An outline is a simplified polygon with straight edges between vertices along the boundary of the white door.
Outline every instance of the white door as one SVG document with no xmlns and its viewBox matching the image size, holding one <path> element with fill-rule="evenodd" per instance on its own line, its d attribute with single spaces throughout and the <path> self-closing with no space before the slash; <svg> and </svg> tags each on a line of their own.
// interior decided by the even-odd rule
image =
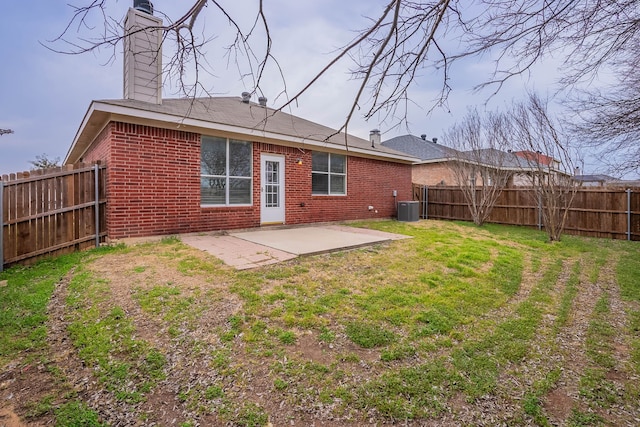
<svg viewBox="0 0 640 427">
<path fill-rule="evenodd" d="M 275 155 L 261 154 L 261 223 L 266 224 L 285 223 L 284 177 L 284 157 Z"/>
</svg>

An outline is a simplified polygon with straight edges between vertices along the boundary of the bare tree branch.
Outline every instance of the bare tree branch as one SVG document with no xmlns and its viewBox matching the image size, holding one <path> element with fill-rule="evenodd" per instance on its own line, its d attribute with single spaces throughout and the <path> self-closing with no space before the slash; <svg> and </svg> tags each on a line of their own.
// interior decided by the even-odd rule
<svg viewBox="0 0 640 427">
<path fill-rule="evenodd" d="M 508 136 L 509 123 L 504 114 L 496 113 L 491 113 L 482 118 L 476 109 L 471 109 L 463 120 L 451 127 L 443 136 L 444 143 L 451 148 L 448 165 L 455 179 L 455 183 L 460 189 L 465 199 L 474 223 L 481 227 L 489 217 L 498 198 L 511 179 L 515 172 L 513 165 L 508 162 L 514 156 L 507 151 L 511 142 Z"/>
<path fill-rule="evenodd" d="M 275 107 L 276 112 L 289 108 L 342 61 L 353 61 L 352 75 L 359 83 L 338 133 L 347 131 L 349 124 L 360 111 L 363 118 L 407 122 L 407 108 L 423 106 L 427 112 L 446 104 L 451 88 L 449 79 L 452 67 L 464 65 L 463 59 L 492 56 L 494 63 L 493 70 L 475 89 L 492 89 L 491 96 L 497 93 L 514 77 L 532 72 L 534 66 L 548 57 L 563 62 L 558 78 L 558 88 L 570 88 L 595 81 L 605 72 L 617 77 L 618 92 L 615 85 L 585 92 L 572 104 L 577 116 L 584 120 L 584 128 L 598 129 L 602 138 L 587 138 L 602 141 L 607 137 L 614 142 L 608 147 L 616 152 L 634 153 L 632 140 L 637 139 L 638 117 L 637 65 L 640 57 L 640 3 L 636 0 L 441 0 L 389 0 L 358 34 L 341 48 L 297 90 L 290 96 L 283 71 L 273 54 L 273 40 L 265 3 L 260 0 L 248 16 L 253 18 L 246 32 L 242 24 L 244 16 L 236 15 L 219 0 L 191 0 L 191 6 L 175 20 L 164 14 L 169 24 L 153 29 L 164 32 L 164 40 L 174 49 L 163 71 L 177 82 L 178 92 L 186 96 L 212 93 L 213 87 L 203 85 L 204 75 L 215 76 L 217 63 L 206 61 L 212 54 L 208 48 L 224 34 L 217 28 L 204 28 L 205 7 L 208 15 L 226 18 L 231 30 L 231 42 L 225 47 L 227 66 L 234 65 L 251 93 L 262 93 L 261 86 L 269 67 L 274 66 L 281 78 L 284 101 Z M 76 54 L 110 48 L 115 58 L 117 45 L 124 37 L 121 21 L 110 18 L 108 11 L 109 0 L 85 0 L 85 6 L 73 6 L 74 14 L 59 36 L 44 45 L 59 53 Z M 441 89 L 428 103 L 415 99 L 415 90 L 426 78 Z M 598 111 L 606 111 L 606 119 L 598 120 Z M 615 132 L 603 125 L 613 120 Z M 104 23 L 101 29 L 92 25 L 95 21 Z M 637 170 L 637 164 L 624 167 Z M 86 31 L 94 36 L 85 38 Z"/>
<path fill-rule="evenodd" d="M 569 214 L 569 210 L 580 185 L 571 179 L 571 174 L 580 163 L 576 152 L 572 149 L 569 139 L 548 114 L 547 102 L 532 92 L 526 102 L 514 104 L 509 112 L 509 117 L 513 128 L 512 140 L 515 147 L 519 150 L 518 155 L 523 160 L 531 179 L 531 184 L 538 199 L 543 218 L 543 222 L 550 241 L 560 241 Z"/>
</svg>

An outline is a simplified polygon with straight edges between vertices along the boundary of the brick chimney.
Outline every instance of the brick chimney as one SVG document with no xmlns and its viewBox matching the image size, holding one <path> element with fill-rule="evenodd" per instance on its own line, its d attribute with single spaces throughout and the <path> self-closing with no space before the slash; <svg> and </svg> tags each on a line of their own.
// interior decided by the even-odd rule
<svg viewBox="0 0 640 427">
<path fill-rule="evenodd" d="M 158 104 L 162 104 L 162 54 L 161 47 L 163 31 L 161 27 L 163 22 L 160 18 L 153 16 L 153 7 L 149 1 L 134 0 L 134 8 L 130 8 L 125 19 L 124 58 L 124 71 L 123 98 L 136 100 Z"/>
</svg>

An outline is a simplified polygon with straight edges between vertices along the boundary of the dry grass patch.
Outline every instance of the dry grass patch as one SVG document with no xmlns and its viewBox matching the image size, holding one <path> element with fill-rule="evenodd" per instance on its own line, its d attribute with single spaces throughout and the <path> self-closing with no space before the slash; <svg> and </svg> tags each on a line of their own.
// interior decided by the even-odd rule
<svg viewBox="0 0 640 427">
<path fill-rule="evenodd" d="M 533 230 L 489 225 L 481 229 L 462 223 L 423 221 L 412 224 L 387 221 L 359 225 L 414 236 L 410 239 L 343 252 L 301 258 L 251 271 L 236 272 L 210 257 L 171 238 L 159 243 L 111 249 L 78 265 L 69 288 L 60 287 L 53 295 L 61 310 L 51 320 L 53 361 L 66 351 L 69 367 L 60 375 L 83 395 L 82 404 L 67 407 L 93 411 L 100 421 L 112 424 L 209 425 L 360 425 L 364 423 L 422 425 L 529 425 L 623 423 L 640 415 L 635 404 L 638 338 L 637 273 L 640 261 L 636 244 L 569 237 L 557 244 L 546 244 L 546 235 Z M 579 394 L 580 389 L 599 390 L 616 380 L 616 400 L 604 408 L 599 399 Z M 617 377 L 594 375 L 594 369 L 611 370 L 609 354 L 627 361 Z M 85 356 L 91 343 L 76 337 L 100 337 L 99 356 Z M 43 409 L 37 417 L 55 417 L 55 407 L 33 394 Z M 622 346 L 606 331 L 625 323 Z M 604 282 L 617 266 L 620 293 Z M 605 302 L 599 303 L 589 289 L 607 289 Z M 12 288 L 11 272 L 0 277 Z M 606 306 L 619 319 L 612 324 Z M 576 338 L 565 346 L 563 336 Z"/>
</svg>

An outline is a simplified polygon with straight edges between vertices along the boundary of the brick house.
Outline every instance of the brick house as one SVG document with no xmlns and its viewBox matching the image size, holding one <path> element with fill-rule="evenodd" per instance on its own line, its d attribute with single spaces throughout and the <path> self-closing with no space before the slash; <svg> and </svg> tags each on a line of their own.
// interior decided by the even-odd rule
<svg viewBox="0 0 640 427">
<path fill-rule="evenodd" d="M 161 21 L 148 11 L 131 8 L 126 16 L 125 29 L 130 35 L 125 41 L 125 68 L 124 99 L 92 101 L 65 159 L 65 164 L 100 161 L 107 164 L 107 228 L 109 239 L 255 227 L 276 224 L 294 224 L 394 217 L 398 200 L 411 200 L 411 164 L 418 159 L 379 145 L 379 133 L 372 133 L 370 140 L 337 133 L 333 129 L 268 107 L 263 97 L 255 104 L 246 93 L 241 97 L 219 97 L 188 99 L 162 99 L 158 64 L 161 36 Z M 130 31 L 141 27 L 149 27 L 149 31 Z"/>
<path fill-rule="evenodd" d="M 462 152 L 452 148 L 437 143 L 437 139 L 428 140 L 424 134 L 419 137 L 412 135 L 403 135 L 381 142 L 383 146 L 399 151 L 419 159 L 412 167 L 412 183 L 428 186 L 459 186 L 458 174 L 468 169 L 469 172 L 475 169 L 473 165 L 478 165 L 483 169 L 489 171 L 488 182 L 491 182 L 491 171 L 500 171 L 499 175 L 508 174 L 507 187 L 531 186 L 535 175 L 540 172 L 567 175 L 559 169 L 559 162 L 553 158 L 537 153 L 535 157 L 524 151 L 507 152 L 494 149 L 482 149 Z M 475 176 L 477 186 L 483 186 L 484 181 L 479 174 Z M 469 165 L 469 168 L 460 168 L 459 162 Z"/>
<path fill-rule="evenodd" d="M 426 135 L 419 137 L 412 135 L 402 135 L 382 142 L 383 146 L 417 157 L 419 160 L 413 165 L 412 172 L 412 182 L 418 184 L 430 186 L 439 185 L 456 185 L 455 175 L 450 167 L 449 163 L 459 156 L 459 153 L 455 150 L 437 143 L 437 139 L 427 140 Z"/>
</svg>

